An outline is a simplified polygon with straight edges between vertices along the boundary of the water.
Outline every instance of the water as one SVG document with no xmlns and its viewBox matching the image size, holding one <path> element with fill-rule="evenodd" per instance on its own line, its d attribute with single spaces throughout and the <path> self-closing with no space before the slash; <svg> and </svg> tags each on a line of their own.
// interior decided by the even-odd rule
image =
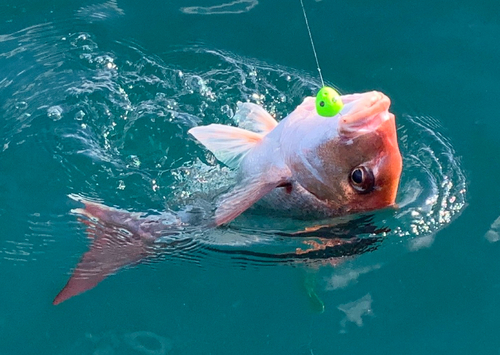
<svg viewBox="0 0 500 355">
<path fill-rule="evenodd" d="M 283 218 L 244 216 L 229 228 L 193 233 L 204 242 L 160 249 L 157 259 L 123 269 L 88 292 L 53 307 L 52 301 L 89 245 L 84 226 L 71 210 L 79 205 L 67 196 L 73 194 L 126 210 L 151 214 L 190 205 L 209 210 L 214 196 L 231 185 L 234 176 L 186 135 L 187 130 L 197 124 L 232 123 L 236 102 L 249 100 L 263 105 L 281 119 L 320 85 L 299 2 L 285 4 L 276 1 L 190 2 L 79 1 L 20 1 L 0 4 L 0 221 L 3 228 L 0 240 L 0 354 L 324 354 L 328 353 L 433 354 L 500 353 L 497 333 L 500 310 L 498 306 L 499 186 L 493 179 L 499 171 L 496 98 L 498 93 L 500 41 L 499 5 L 495 2 L 366 2 L 305 1 L 325 81 L 345 93 L 378 89 L 392 99 L 392 110 L 396 115 L 404 168 L 398 199 L 400 210 L 369 216 L 370 222 L 344 226 L 324 233 L 354 235 L 357 239 L 353 246 L 313 260 L 289 256 L 303 240 L 282 235 L 304 226 Z M 373 224 L 384 230 L 374 234 Z M 338 263 L 341 255 L 353 255 Z"/>
</svg>

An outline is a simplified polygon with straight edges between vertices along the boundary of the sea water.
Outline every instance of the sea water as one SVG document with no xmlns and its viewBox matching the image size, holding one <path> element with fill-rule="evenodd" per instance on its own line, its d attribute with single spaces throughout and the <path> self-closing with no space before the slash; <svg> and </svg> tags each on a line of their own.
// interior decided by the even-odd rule
<svg viewBox="0 0 500 355">
<path fill-rule="evenodd" d="M 81 216 L 71 211 L 79 206 L 69 195 L 90 199 L 120 209 L 152 215 L 192 206 L 209 211 L 216 197 L 234 183 L 234 175 L 185 133 L 193 126 L 212 123 L 233 124 L 236 103 L 248 101 L 262 105 L 279 120 L 294 109 L 307 95 L 314 95 L 320 84 L 299 1 L 286 3 L 268 0 L 206 1 L 5 1 L 0 4 L 0 236 L 0 354 L 445 354 L 499 354 L 498 326 L 500 205 L 497 108 L 500 43 L 500 27 L 497 2 L 356 2 L 304 1 L 325 80 L 343 93 L 379 90 L 391 97 L 404 164 L 396 211 L 383 211 L 306 237 L 312 239 L 324 236 L 356 240 L 352 247 L 309 258 L 297 258 L 292 252 L 306 241 L 286 236 L 302 225 L 295 221 L 247 213 L 228 227 L 210 231 L 199 230 L 186 236 L 197 242 L 177 248 L 159 248 L 157 259 L 122 269 L 88 292 L 54 307 L 53 300 L 90 244 Z"/>
</svg>

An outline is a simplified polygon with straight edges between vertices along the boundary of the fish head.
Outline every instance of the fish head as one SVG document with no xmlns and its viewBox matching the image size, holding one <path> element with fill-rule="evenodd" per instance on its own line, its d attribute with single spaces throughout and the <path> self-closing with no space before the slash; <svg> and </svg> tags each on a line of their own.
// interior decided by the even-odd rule
<svg viewBox="0 0 500 355">
<path fill-rule="evenodd" d="M 340 214 L 353 213 L 374 210 L 390 206 L 395 203 L 402 167 L 402 160 L 398 145 L 394 114 L 389 112 L 390 100 L 385 94 L 374 92 L 341 96 L 345 106 L 340 113 L 334 117 L 325 119 L 336 119 L 333 133 L 327 129 L 317 145 L 308 147 L 307 151 L 303 151 L 301 161 L 293 169 L 297 182 L 317 198 L 325 202 Z"/>
</svg>

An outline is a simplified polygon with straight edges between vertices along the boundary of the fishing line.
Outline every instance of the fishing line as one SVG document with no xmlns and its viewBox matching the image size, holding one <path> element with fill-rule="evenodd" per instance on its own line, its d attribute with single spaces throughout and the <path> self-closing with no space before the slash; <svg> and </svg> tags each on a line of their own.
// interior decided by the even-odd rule
<svg viewBox="0 0 500 355">
<path fill-rule="evenodd" d="M 325 86 L 318 58 L 313 39 L 304 5 L 302 0 L 300 0 L 301 6 L 310 40 L 318 71 L 322 86 L 316 96 L 316 110 L 319 115 L 325 117 L 332 117 L 340 113 L 343 107 L 343 103 L 340 96 L 336 90 L 330 87 Z"/>
<path fill-rule="evenodd" d="M 300 0 L 301 5 L 304 17 L 310 40 L 313 52 L 317 66 L 317 68 L 323 88 L 325 86 L 320 67 L 318 58 L 312 36 L 307 16 L 303 2 L 303 0 Z"/>
</svg>

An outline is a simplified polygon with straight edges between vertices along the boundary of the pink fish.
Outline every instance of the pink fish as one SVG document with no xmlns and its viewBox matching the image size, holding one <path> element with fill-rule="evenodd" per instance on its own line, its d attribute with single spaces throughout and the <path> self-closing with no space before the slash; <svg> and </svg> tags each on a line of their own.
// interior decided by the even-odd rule
<svg viewBox="0 0 500 355">
<path fill-rule="evenodd" d="M 345 106 L 335 117 L 323 117 L 317 114 L 314 97 L 308 97 L 289 115 L 278 123 L 260 106 L 250 103 L 240 104 L 237 116 L 240 120 L 239 128 L 216 124 L 192 128 L 189 132 L 211 151 L 221 161 L 230 167 L 239 169 L 239 184 L 223 198 L 215 214 L 215 225 L 228 223 L 257 202 L 278 211 L 283 211 L 290 216 L 330 217 L 362 212 L 383 208 L 394 204 L 402 168 L 402 161 L 398 146 L 394 115 L 389 113 L 390 99 L 380 92 L 341 96 Z"/>
<path fill-rule="evenodd" d="M 230 222 L 255 204 L 289 216 L 315 218 L 331 217 L 380 209 L 394 205 L 402 167 L 402 161 L 398 146 L 394 114 L 389 113 L 390 99 L 379 91 L 341 96 L 345 108 L 334 117 L 321 117 L 316 111 L 314 97 L 308 97 L 289 115 L 278 123 L 275 119 L 260 106 L 250 103 L 239 104 L 239 110 L 235 118 L 239 120 L 239 127 L 215 124 L 190 129 L 189 133 L 210 150 L 222 162 L 232 168 L 238 169 L 239 179 L 237 184 L 230 192 L 223 196 L 209 225 L 216 226 Z M 177 215 L 167 214 L 154 218 L 112 208 L 93 202 L 77 199 L 86 206 L 74 211 L 89 219 L 82 219 L 88 226 L 88 232 L 93 241 L 89 251 L 84 254 L 65 287 L 54 299 L 54 304 L 60 303 L 95 286 L 107 276 L 127 265 L 139 262 L 156 253 L 154 244 L 159 238 L 169 234 L 175 235 L 192 223 L 182 214 Z M 329 247 L 328 243 L 318 249 Z"/>
</svg>

